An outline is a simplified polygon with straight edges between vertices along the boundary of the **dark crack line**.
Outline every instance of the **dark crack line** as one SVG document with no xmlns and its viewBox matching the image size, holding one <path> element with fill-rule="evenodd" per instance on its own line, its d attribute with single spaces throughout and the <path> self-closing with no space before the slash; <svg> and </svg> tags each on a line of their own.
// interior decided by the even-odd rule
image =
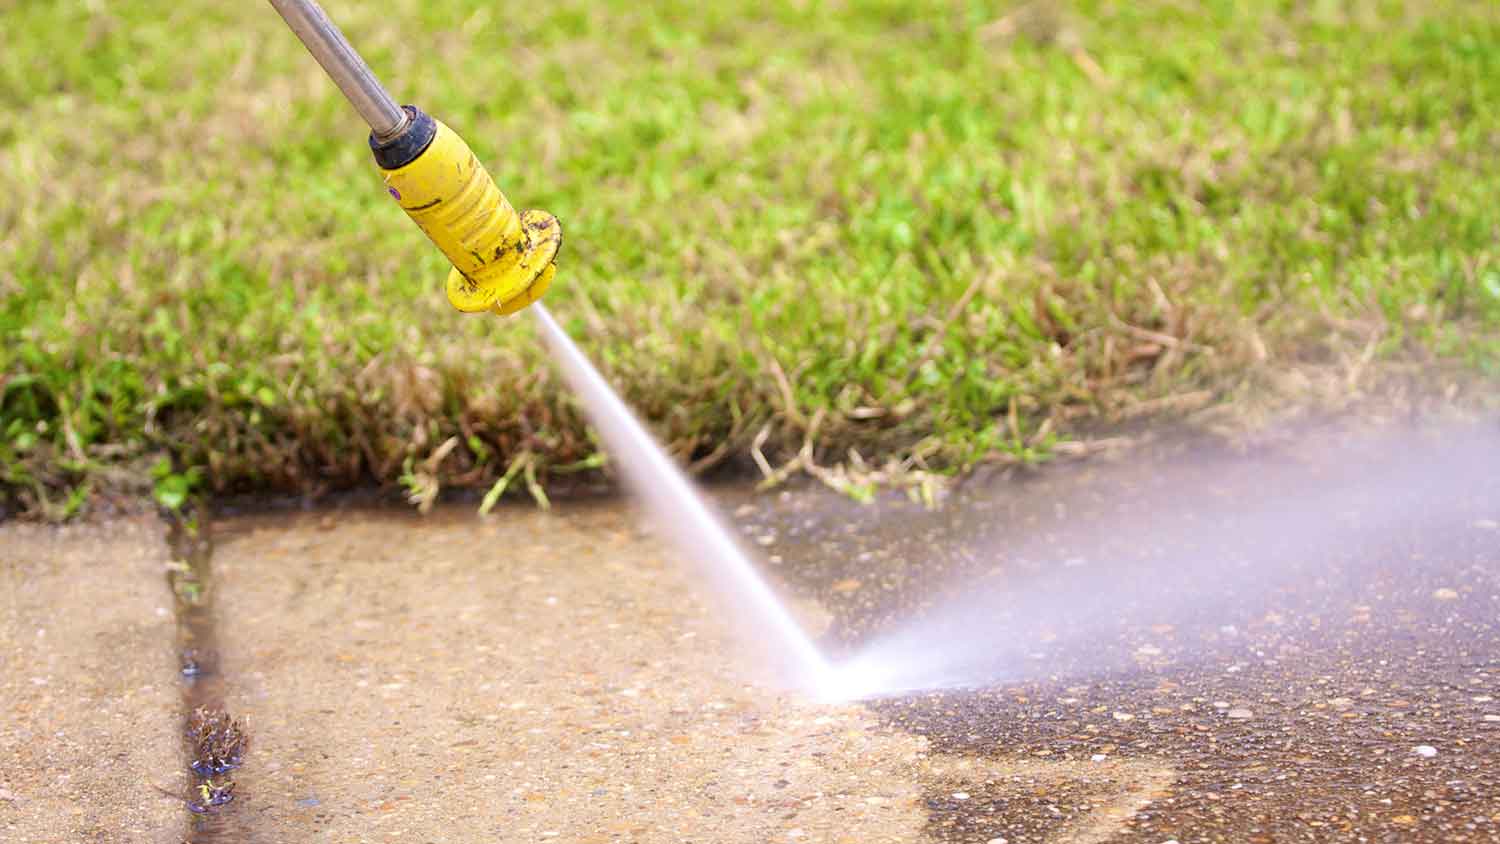
<svg viewBox="0 0 1500 844">
<path fill-rule="evenodd" d="M 224 685 L 220 667 L 212 571 L 212 545 L 211 527 L 204 508 L 198 507 L 189 512 L 167 514 L 169 551 L 168 582 L 174 596 L 183 714 L 182 730 L 185 764 L 190 774 L 188 789 L 182 797 L 189 814 L 189 829 L 183 840 L 192 844 L 210 844 L 231 839 L 229 822 L 236 796 L 233 771 L 241 765 L 249 741 L 241 722 L 230 715 L 224 704 Z"/>
</svg>

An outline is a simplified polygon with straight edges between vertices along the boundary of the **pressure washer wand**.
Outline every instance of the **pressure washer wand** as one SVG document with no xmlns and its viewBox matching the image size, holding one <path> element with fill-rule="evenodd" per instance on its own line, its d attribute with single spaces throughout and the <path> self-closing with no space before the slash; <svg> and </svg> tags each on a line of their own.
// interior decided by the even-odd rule
<svg viewBox="0 0 1500 844">
<path fill-rule="evenodd" d="M 544 211 L 528 210 L 517 214 L 465 142 L 442 123 L 413 105 L 399 106 L 315 0 L 269 0 L 274 7 L 370 127 L 369 143 L 389 194 L 453 264 L 445 289 L 450 303 L 460 311 L 510 314 L 538 301 L 553 281 L 562 228 L 554 216 Z"/>
<path fill-rule="evenodd" d="M 446 127 L 411 105 L 399 108 L 326 14 L 313 0 L 269 0 L 371 127 L 370 144 L 391 195 L 455 265 L 446 286 L 450 301 L 460 310 L 511 313 L 532 304 L 542 335 L 622 473 L 689 556 L 705 561 L 750 617 L 759 622 L 758 645 L 770 643 L 780 665 L 796 685 L 826 695 L 829 665 L 710 506 L 696 494 L 691 484 L 538 300 L 552 280 L 561 236 L 558 221 L 544 211 L 527 211 L 517 216 L 467 146 Z"/>
</svg>

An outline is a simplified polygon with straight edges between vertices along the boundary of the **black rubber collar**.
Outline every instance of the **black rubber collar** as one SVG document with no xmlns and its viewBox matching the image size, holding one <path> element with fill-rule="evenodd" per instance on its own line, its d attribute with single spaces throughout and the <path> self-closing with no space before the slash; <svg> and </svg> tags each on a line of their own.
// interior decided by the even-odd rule
<svg viewBox="0 0 1500 844">
<path fill-rule="evenodd" d="M 409 164 L 423 153 L 436 135 L 436 124 L 433 118 L 415 106 L 405 104 L 404 109 L 410 117 L 406 125 L 398 135 L 384 142 L 378 142 L 373 133 L 369 136 L 369 144 L 379 166 L 386 170 L 393 170 Z"/>
</svg>

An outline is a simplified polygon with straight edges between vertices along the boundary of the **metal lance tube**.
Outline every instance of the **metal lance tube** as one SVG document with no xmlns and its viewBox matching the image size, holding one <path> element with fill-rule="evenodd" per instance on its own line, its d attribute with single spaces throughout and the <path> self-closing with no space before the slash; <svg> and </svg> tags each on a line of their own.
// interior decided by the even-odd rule
<svg viewBox="0 0 1500 844">
<path fill-rule="evenodd" d="M 272 5 L 370 127 L 377 141 L 386 141 L 398 135 L 407 124 L 409 116 L 390 96 L 368 66 L 318 4 L 312 0 L 269 0 Z"/>
</svg>

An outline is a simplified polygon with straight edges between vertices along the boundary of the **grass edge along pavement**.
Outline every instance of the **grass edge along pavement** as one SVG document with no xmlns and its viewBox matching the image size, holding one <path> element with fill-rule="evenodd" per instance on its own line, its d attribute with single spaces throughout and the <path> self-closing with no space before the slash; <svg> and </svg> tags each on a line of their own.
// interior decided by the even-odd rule
<svg viewBox="0 0 1500 844">
<path fill-rule="evenodd" d="M 1152 415 L 1238 429 L 1264 423 L 1279 409 L 1418 395 L 1485 401 L 1500 361 L 1500 165 L 1500 9 L 1486 2 L 1361 3 L 1283 11 L 1270 4 L 1208 4 L 1196 15 L 1162 4 L 836 6 L 558 3 L 520 23 L 453 0 L 384 6 L 339 8 L 346 29 L 396 91 L 411 92 L 467 135 L 513 200 L 559 213 L 568 233 L 552 307 L 591 357 L 677 453 L 700 467 L 759 458 L 774 477 L 808 471 L 856 496 L 878 483 L 918 483 L 989 460 L 1045 460 L 1086 426 Z M 209 8 L 134 1 L 13 5 L 2 12 L 12 48 L 0 55 L 0 104 L 17 118 L 0 130 L 0 164 L 33 187 L 0 200 L 0 471 L 7 509 L 58 518 L 152 488 L 166 504 L 196 490 L 317 492 L 370 483 L 403 488 L 421 504 L 445 488 L 542 490 L 561 476 L 602 466 L 577 407 L 550 370 L 527 319 L 464 319 L 441 302 L 442 263 L 377 189 L 356 119 L 267 8 Z"/>
</svg>

